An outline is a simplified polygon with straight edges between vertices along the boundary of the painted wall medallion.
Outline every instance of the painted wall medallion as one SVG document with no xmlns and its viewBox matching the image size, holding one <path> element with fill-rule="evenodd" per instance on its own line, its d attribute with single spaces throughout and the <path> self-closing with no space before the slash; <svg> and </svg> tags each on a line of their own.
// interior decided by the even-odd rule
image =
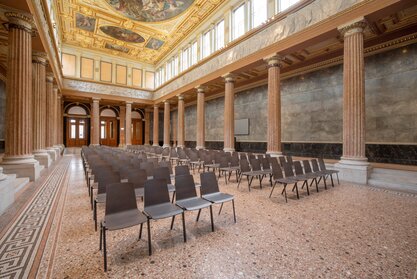
<svg viewBox="0 0 417 279">
<path fill-rule="evenodd" d="M 131 43 L 141 43 L 145 41 L 144 38 L 135 32 L 122 28 L 115 26 L 101 26 L 100 29 L 102 32 L 109 36 L 119 40 Z"/>
<path fill-rule="evenodd" d="M 119 52 L 128 53 L 129 51 L 129 49 L 125 47 L 113 44 L 107 43 L 105 44 L 105 48 L 112 50 L 121 51 Z"/>
<path fill-rule="evenodd" d="M 86 16 L 82 14 L 78 13 L 76 13 L 76 27 L 86 31 L 93 32 L 94 32 L 96 22 L 96 18 Z"/>
<path fill-rule="evenodd" d="M 154 50 L 158 50 L 164 43 L 165 42 L 155 38 L 150 38 L 146 45 L 144 46 L 146 47 Z"/>
<path fill-rule="evenodd" d="M 125 16 L 131 19 L 144 22 L 153 22 L 164 21 L 172 18 L 180 14 L 186 10 L 192 5 L 195 0 L 106 0 L 112 7 Z"/>
</svg>

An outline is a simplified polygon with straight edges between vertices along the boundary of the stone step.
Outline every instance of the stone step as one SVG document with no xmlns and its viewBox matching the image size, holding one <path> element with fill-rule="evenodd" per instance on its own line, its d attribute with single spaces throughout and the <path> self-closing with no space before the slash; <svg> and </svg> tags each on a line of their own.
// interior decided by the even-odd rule
<svg viewBox="0 0 417 279">
<path fill-rule="evenodd" d="M 22 189 L 27 185 L 28 182 L 29 184 L 29 178 L 25 177 L 21 177 L 23 178 L 17 178 L 15 179 L 13 184 L 15 191 L 15 193 L 19 192 Z"/>
<path fill-rule="evenodd" d="M 415 179 L 417 180 L 417 172 L 413 171 L 399 170 L 390 169 L 380 168 L 373 168 L 372 170 L 372 174 L 379 175 L 392 175 L 405 177 Z"/>
<path fill-rule="evenodd" d="M 415 184 L 402 183 L 398 182 L 394 182 L 378 179 L 372 178 L 368 180 L 368 184 L 371 186 L 395 191 L 404 192 L 415 194 L 417 194 L 417 185 Z"/>
<path fill-rule="evenodd" d="M 373 168 L 369 179 L 368 180 L 368 184 L 372 186 L 377 187 L 398 191 L 406 192 L 410 193 L 417 194 L 417 173 L 412 171 L 397 170 L 391 169 Z"/>
</svg>

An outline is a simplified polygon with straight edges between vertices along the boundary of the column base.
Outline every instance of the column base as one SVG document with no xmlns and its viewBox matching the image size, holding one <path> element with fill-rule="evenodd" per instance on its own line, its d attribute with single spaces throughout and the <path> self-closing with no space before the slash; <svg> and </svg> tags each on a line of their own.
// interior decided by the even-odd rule
<svg viewBox="0 0 417 279">
<path fill-rule="evenodd" d="M 54 145 L 53 148 L 57 150 L 60 157 L 63 153 L 63 150 L 61 146 L 62 145 Z"/>
<path fill-rule="evenodd" d="M 1 177 L 0 184 L 0 216 L 14 201 L 14 197 L 15 191 L 13 186 L 16 178 L 16 175 L 12 174 L 10 175 L 5 175 L 1 172 L 4 172 L 0 166 L 0 179 Z"/>
<path fill-rule="evenodd" d="M 267 151 L 266 154 L 268 154 L 272 157 L 278 157 L 282 156 L 282 152 L 278 151 Z"/>
<path fill-rule="evenodd" d="M 156 143 L 151 146 L 159 146 L 159 144 L 156 144 Z"/>
<path fill-rule="evenodd" d="M 205 146 L 196 146 L 197 151 L 198 150 L 203 149 L 205 149 Z"/>
<path fill-rule="evenodd" d="M 40 165 L 41 165 L 45 168 L 47 168 L 51 165 L 52 161 L 48 153 L 47 154 L 47 150 L 42 150 L 40 151 L 34 151 L 34 159 L 38 161 Z"/>
<path fill-rule="evenodd" d="M 56 149 L 55 149 L 52 147 L 48 147 L 47 149 L 47 153 L 48 153 L 52 161 L 52 162 L 56 161 L 58 156 L 57 155 Z"/>
<path fill-rule="evenodd" d="M 233 152 L 236 150 L 233 148 L 224 148 L 223 151 L 226 152 Z"/>
<path fill-rule="evenodd" d="M 90 144 L 90 146 L 94 147 L 95 146 L 100 146 L 100 144 Z"/>
<path fill-rule="evenodd" d="M 169 147 L 171 147 L 170 144 L 164 144 L 162 147 L 164 148 Z"/>
<path fill-rule="evenodd" d="M 186 146 L 184 145 L 177 145 L 176 147 L 180 148 L 184 148 Z"/>
<path fill-rule="evenodd" d="M 341 180 L 354 183 L 363 184 L 367 184 L 371 169 L 370 165 L 366 158 L 354 158 L 356 159 L 346 158 L 342 157 L 340 161 L 333 166 L 340 171 L 339 176 Z"/>
<path fill-rule="evenodd" d="M 3 168 L 5 174 L 16 174 L 17 178 L 24 177 L 28 177 L 30 181 L 34 181 L 38 179 L 40 175 L 40 173 L 43 168 L 39 163 L 32 155 L 28 157 L 9 157 L 3 158 L 1 165 Z"/>
<path fill-rule="evenodd" d="M 150 144 L 148 143 L 143 144 L 146 146 L 150 146 Z"/>
</svg>

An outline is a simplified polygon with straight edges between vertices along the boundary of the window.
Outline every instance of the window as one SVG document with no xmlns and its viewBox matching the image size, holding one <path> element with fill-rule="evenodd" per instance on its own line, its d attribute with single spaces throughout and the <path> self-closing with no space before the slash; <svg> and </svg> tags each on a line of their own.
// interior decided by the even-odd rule
<svg viewBox="0 0 417 279">
<path fill-rule="evenodd" d="M 197 62 L 197 58 L 198 58 L 197 54 L 197 50 L 198 44 L 197 46 L 197 42 L 196 40 L 193 44 L 192 42 L 190 53 L 190 66 L 196 64 Z"/>
<path fill-rule="evenodd" d="M 165 64 L 166 80 L 170 80 L 171 78 L 171 72 L 170 68 L 171 66 L 170 62 L 168 62 Z"/>
<path fill-rule="evenodd" d="M 210 55 L 211 53 L 211 30 L 210 30 L 203 34 L 202 39 L 202 58 L 204 58 Z"/>
<path fill-rule="evenodd" d="M 106 123 L 105 121 L 101 121 L 100 128 L 100 137 L 101 139 L 105 139 L 106 137 Z"/>
<path fill-rule="evenodd" d="M 278 12 L 280 12 L 285 10 L 296 3 L 300 1 L 298 0 L 278 0 Z"/>
<path fill-rule="evenodd" d="M 243 35 L 245 31 L 245 8 L 244 3 L 234 10 L 233 9 L 232 18 L 232 40 L 233 40 Z"/>
<path fill-rule="evenodd" d="M 215 29 L 215 49 L 218 50 L 224 46 L 224 20 L 222 20 L 216 24 Z"/>
<path fill-rule="evenodd" d="M 267 20 L 267 0 L 252 0 L 251 3 L 251 11 L 252 27 L 254 28 L 260 25 Z"/>
<path fill-rule="evenodd" d="M 178 56 L 175 56 L 172 61 L 172 66 L 171 64 L 172 69 L 172 73 L 173 77 L 174 77 L 178 75 Z"/>
<path fill-rule="evenodd" d="M 186 47 L 181 53 L 181 70 L 183 71 L 189 68 L 189 61 L 190 47 Z"/>
</svg>

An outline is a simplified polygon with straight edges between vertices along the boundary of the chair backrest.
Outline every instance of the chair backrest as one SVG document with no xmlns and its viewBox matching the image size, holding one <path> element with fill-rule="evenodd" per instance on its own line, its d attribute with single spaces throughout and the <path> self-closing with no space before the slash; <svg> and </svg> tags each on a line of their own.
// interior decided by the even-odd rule
<svg viewBox="0 0 417 279">
<path fill-rule="evenodd" d="M 312 173 L 311 165 L 310 164 L 309 160 L 303 160 L 303 165 L 305 173 Z"/>
<path fill-rule="evenodd" d="M 149 206 L 165 203 L 169 203 L 170 199 L 166 181 L 165 179 L 151 179 L 153 180 L 148 180 L 145 182 L 144 195 L 144 206 L 145 208 Z"/>
<path fill-rule="evenodd" d="M 190 173 L 189 167 L 186 165 L 180 165 L 175 167 L 175 176 L 182 175 L 189 175 Z"/>
<path fill-rule="evenodd" d="M 287 162 L 291 164 L 292 166 L 293 162 L 292 156 L 288 155 L 290 156 L 287 156 L 286 161 L 287 159 Z"/>
<path fill-rule="evenodd" d="M 240 160 L 240 164 L 241 172 L 249 172 L 251 170 L 248 162 L 245 158 L 241 159 Z"/>
<path fill-rule="evenodd" d="M 106 188 L 108 184 L 116 183 L 120 183 L 120 178 L 119 174 L 115 173 L 106 173 L 108 174 L 104 174 L 98 177 L 97 182 L 98 180 L 98 188 L 97 193 L 99 194 L 106 193 Z"/>
<path fill-rule="evenodd" d="M 271 168 L 271 166 L 268 158 L 264 157 L 261 160 L 262 169 L 265 170 L 270 170 Z"/>
<path fill-rule="evenodd" d="M 279 165 L 277 160 L 274 160 L 272 163 L 272 173 L 273 177 L 275 180 L 278 179 L 282 179 L 283 177 L 282 169 L 281 169 L 280 165 Z"/>
<path fill-rule="evenodd" d="M 316 159 L 312 159 L 311 162 L 312 167 L 314 172 L 319 172 L 320 170 Z"/>
<path fill-rule="evenodd" d="M 190 198 L 195 197 L 197 196 L 193 176 L 188 174 L 189 175 L 180 175 L 175 177 L 176 201 Z"/>
<path fill-rule="evenodd" d="M 300 161 L 294 161 L 293 163 L 295 171 L 295 174 L 298 175 L 304 175 L 304 172 Z"/>
<path fill-rule="evenodd" d="M 177 152 L 176 152 L 175 148 L 172 148 L 170 152 L 170 157 L 177 158 L 178 156 Z"/>
<path fill-rule="evenodd" d="M 146 162 L 149 162 L 153 163 L 154 168 L 158 167 L 158 158 L 150 158 L 146 160 L 148 161 Z"/>
<path fill-rule="evenodd" d="M 198 154 L 194 152 L 190 152 L 189 155 L 190 161 L 192 162 L 196 162 L 200 159 L 198 159 Z"/>
<path fill-rule="evenodd" d="M 229 159 L 226 157 L 222 157 L 221 159 L 220 157 L 219 163 L 219 167 L 221 168 L 225 168 L 229 167 Z"/>
<path fill-rule="evenodd" d="M 204 173 L 200 173 L 200 177 L 201 185 L 200 191 L 201 195 L 212 194 L 210 193 L 215 193 L 219 192 L 219 188 L 218 183 L 216 176 L 214 172 L 202 172 Z"/>
<path fill-rule="evenodd" d="M 144 162 L 140 164 L 140 168 L 145 170 L 148 176 L 153 176 L 154 172 L 154 164 L 151 162 Z"/>
<path fill-rule="evenodd" d="M 133 166 L 128 165 L 126 166 L 125 166 L 121 168 L 120 169 L 120 178 L 123 179 L 127 179 L 130 172 L 135 171 L 135 169 L 131 167 Z"/>
<path fill-rule="evenodd" d="M 120 183 L 115 183 L 107 184 L 106 189 L 106 196 L 105 215 L 120 213 L 125 211 L 137 209 L 136 199 L 133 184 L 131 183 L 122 183 L 118 182 Z"/>
<path fill-rule="evenodd" d="M 285 177 L 293 177 L 294 175 L 293 168 L 292 170 L 292 165 L 289 163 L 284 163 L 284 171 Z"/>
<path fill-rule="evenodd" d="M 172 166 L 170 161 L 162 161 L 159 163 L 159 167 L 168 167 L 169 170 L 171 175 L 172 174 L 173 174 Z"/>
<path fill-rule="evenodd" d="M 143 188 L 145 183 L 147 180 L 147 174 L 145 170 L 141 169 L 135 169 L 134 171 L 129 173 L 127 178 L 129 183 L 132 183 L 134 186 L 134 188 Z"/>
<path fill-rule="evenodd" d="M 252 171 L 260 171 L 261 169 L 261 167 L 259 159 L 250 159 L 250 163 L 252 168 Z"/>
<path fill-rule="evenodd" d="M 320 168 L 321 171 L 325 171 L 326 169 L 326 168 L 323 158 L 318 158 L 318 161 Z"/>
<path fill-rule="evenodd" d="M 169 156 L 170 154 L 170 149 L 171 148 L 168 147 L 164 148 L 161 154 L 163 156 Z"/>
<path fill-rule="evenodd" d="M 230 161 L 230 166 L 233 167 L 238 167 L 239 165 L 239 157 L 237 156 L 232 156 L 231 160 Z"/>
<path fill-rule="evenodd" d="M 166 183 L 167 184 L 171 184 L 171 180 L 170 173 L 168 167 L 159 167 L 155 169 L 154 168 L 154 173 L 153 177 L 156 179 L 165 179 Z"/>
<path fill-rule="evenodd" d="M 92 174 L 94 175 L 94 182 L 97 182 L 98 177 L 102 176 L 108 173 L 112 173 L 117 174 L 117 172 L 113 170 L 113 168 L 106 166 L 107 167 L 103 167 L 94 169 L 93 170 Z"/>
<path fill-rule="evenodd" d="M 281 166 L 284 167 L 285 163 L 286 163 L 285 156 L 279 156 L 279 161 Z"/>
</svg>

